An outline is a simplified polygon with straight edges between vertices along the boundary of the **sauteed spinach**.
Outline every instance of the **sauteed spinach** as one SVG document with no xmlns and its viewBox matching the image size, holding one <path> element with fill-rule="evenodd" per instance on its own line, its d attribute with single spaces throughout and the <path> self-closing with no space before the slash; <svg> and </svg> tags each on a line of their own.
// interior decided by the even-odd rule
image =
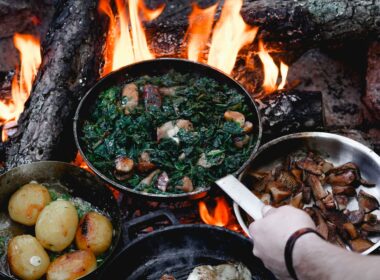
<svg viewBox="0 0 380 280">
<path fill-rule="evenodd" d="M 233 89 L 212 79 L 194 73 L 184 74 L 172 71 L 160 76 L 143 76 L 124 85 L 112 87 L 102 92 L 91 110 L 90 116 L 84 123 L 82 134 L 86 157 L 97 169 L 107 176 L 137 190 L 152 193 L 181 193 L 208 186 L 217 178 L 238 170 L 248 158 L 255 143 L 252 134 L 252 122 L 253 116 L 244 100 L 244 96 Z"/>
</svg>

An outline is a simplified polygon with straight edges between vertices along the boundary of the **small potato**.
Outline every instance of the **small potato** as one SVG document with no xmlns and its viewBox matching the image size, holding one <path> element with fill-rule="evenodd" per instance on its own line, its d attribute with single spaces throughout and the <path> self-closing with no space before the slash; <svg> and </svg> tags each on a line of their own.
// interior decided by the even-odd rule
<svg viewBox="0 0 380 280">
<path fill-rule="evenodd" d="M 113 229 L 110 220 L 106 217 L 98 213 L 94 212 L 89 212 L 82 218 L 79 224 L 76 234 L 76 244 L 78 248 L 82 250 L 89 249 L 97 256 L 107 251 L 111 244 L 112 240 Z"/>
<path fill-rule="evenodd" d="M 38 217 L 35 228 L 36 237 L 43 247 L 49 250 L 57 252 L 61 251 L 71 244 L 75 236 L 75 234 L 78 224 L 78 215 L 75 207 L 71 202 L 62 200 L 57 200 L 45 207 Z"/>
<path fill-rule="evenodd" d="M 8 261 L 12 274 L 20 278 L 29 280 L 38 279 L 43 276 L 46 272 L 49 266 L 50 262 L 48 255 L 44 249 L 37 240 L 36 238 L 30 235 L 21 235 L 15 237 L 11 239 L 8 245 L 8 251 L 7 253 Z"/>
<path fill-rule="evenodd" d="M 71 280 L 78 279 L 90 273 L 96 269 L 97 264 L 95 256 L 90 250 L 81 250 L 62 255 L 52 262 L 47 272 L 47 280 Z"/>
<path fill-rule="evenodd" d="M 8 206 L 8 211 L 11 219 L 22 224 L 29 226 L 35 225 L 38 216 L 42 210 L 51 200 L 51 198 L 47 188 L 42 185 L 34 183 L 30 183 L 23 186 L 12 195 L 9 201 Z"/>
</svg>

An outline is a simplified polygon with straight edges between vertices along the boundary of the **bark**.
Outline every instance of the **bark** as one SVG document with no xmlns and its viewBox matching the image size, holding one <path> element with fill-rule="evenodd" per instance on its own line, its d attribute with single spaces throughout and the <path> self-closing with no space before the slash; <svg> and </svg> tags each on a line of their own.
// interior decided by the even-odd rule
<svg viewBox="0 0 380 280">
<path fill-rule="evenodd" d="M 295 90 L 292 90 L 271 95 L 259 101 L 260 106 L 260 110 L 263 128 L 263 140 L 268 141 L 277 137 L 287 134 L 306 131 L 314 131 L 323 129 L 324 125 L 323 109 L 322 100 L 322 96 L 320 92 L 310 92 Z"/>
<path fill-rule="evenodd" d="M 379 68 L 380 62 L 380 41 L 378 42 L 373 42 L 370 46 L 368 52 L 368 59 L 366 81 L 366 93 L 364 97 L 364 101 L 367 106 L 371 111 L 371 115 L 376 121 L 380 122 L 380 66 Z"/>
<path fill-rule="evenodd" d="M 102 30 L 97 11 L 97 1 L 67 0 L 58 2 L 56 12 L 43 46 L 42 63 L 29 99 L 21 116 L 18 123 L 19 127 L 16 135 L 11 138 L 10 148 L 7 149 L 6 159 L 7 169 L 18 165 L 41 160 L 64 159 L 67 155 L 74 142 L 71 133 L 72 117 L 79 99 L 83 96 L 86 91 L 98 78 L 102 44 Z"/>
<path fill-rule="evenodd" d="M 261 30 L 261 36 L 267 41 L 281 41 L 287 44 L 313 44 L 321 42 L 340 42 L 344 40 L 358 39 L 380 35 L 380 0 L 300 0 L 296 1 L 288 0 L 245 0 L 241 13 L 245 21 L 250 24 L 255 26 L 259 26 Z"/>
</svg>

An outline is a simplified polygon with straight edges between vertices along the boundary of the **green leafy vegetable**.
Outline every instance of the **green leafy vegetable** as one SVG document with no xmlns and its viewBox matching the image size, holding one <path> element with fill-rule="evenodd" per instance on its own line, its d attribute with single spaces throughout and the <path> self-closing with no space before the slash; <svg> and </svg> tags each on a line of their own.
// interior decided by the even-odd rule
<svg viewBox="0 0 380 280">
<path fill-rule="evenodd" d="M 144 152 L 148 152 L 151 162 L 162 171 L 166 171 L 169 176 L 169 182 L 166 192 L 173 193 L 183 192 L 175 187 L 181 184 L 183 176 L 188 176 L 196 187 L 203 187 L 211 185 L 215 179 L 238 170 L 247 159 L 255 144 L 252 135 L 249 144 L 240 149 L 234 145 L 234 140 L 244 135 L 243 129 L 237 123 L 224 121 L 224 113 L 228 110 L 234 110 L 244 114 L 245 118 L 252 121 L 252 114 L 244 101 L 244 96 L 233 89 L 212 79 L 195 74 L 183 74 L 171 71 L 164 75 L 158 76 L 144 76 L 133 81 L 139 90 L 139 105 L 129 114 L 125 116 L 123 108 L 129 101 L 121 95 L 123 85 L 113 87 L 101 93 L 90 112 L 92 112 L 84 124 L 82 140 L 85 144 L 85 153 L 89 161 L 104 174 L 112 179 L 117 180 L 114 175 L 115 159 L 120 156 L 125 156 L 133 160 L 137 165 L 140 155 Z M 159 87 L 175 87 L 175 96 L 162 96 L 162 107 L 152 106 L 149 110 L 145 110 L 143 89 L 145 85 L 151 85 Z M 152 193 L 165 193 L 156 187 L 158 175 L 153 179 L 152 184 L 146 185 L 140 183 L 149 173 L 135 171 L 131 177 L 119 182 L 129 187 Z M 164 138 L 157 142 L 157 128 L 170 121 L 176 121 L 182 119 L 192 122 L 193 129 L 179 129 L 174 138 Z M 209 167 L 205 168 L 198 164 L 203 153 Z"/>
</svg>

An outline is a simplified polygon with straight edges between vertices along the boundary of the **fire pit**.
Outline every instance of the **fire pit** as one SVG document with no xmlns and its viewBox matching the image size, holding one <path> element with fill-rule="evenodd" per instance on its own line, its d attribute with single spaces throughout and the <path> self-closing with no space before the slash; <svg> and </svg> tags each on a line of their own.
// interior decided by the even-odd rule
<svg viewBox="0 0 380 280">
<path fill-rule="evenodd" d="M 376 40 L 380 33 L 379 1 L 322 1 L 317 6 L 308 0 L 297 1 L 235 0 L 216 1 L 212 0 L 193 1 L 187 0 L 102 0 L 96 1 L 68 0 L 21 1 L 16 5 L 8 0 L 0 2 L 0 61 L 5 61 L 0 66 L 0 173 L 22 164 L 44 160 L 56 160 L 70 162 L 83 168 L 89 169 L 76 149 L 72 129 L 75 110 L 87 91 L 101 78 L 120 68 L 133 63 L 156 58 L 167 57 L 186 59 L 215 67 L 242 84 L 256 102 L 260 112 L 263 125 L 263 143 L 290 133 L 308 131 L 328 131 L 353 138 L 380 153 L 380 106 L 379 85 L 380 43 Z M 183 225 L 203 223 L 224 227 L 244 234 L 231 211 L 231 202 L 220 190 L 212 189 L 208 196 L 200 200 L 168 201 L 161 202 L 134 197 L 113 189 L 125 218 L 129 220 L 157 210 L 170 210 Z M 158 221 L 153 225 L 140 230 L 138 234 L 144 234 L 166 226 L 168 221 Z"/>
</svg>

